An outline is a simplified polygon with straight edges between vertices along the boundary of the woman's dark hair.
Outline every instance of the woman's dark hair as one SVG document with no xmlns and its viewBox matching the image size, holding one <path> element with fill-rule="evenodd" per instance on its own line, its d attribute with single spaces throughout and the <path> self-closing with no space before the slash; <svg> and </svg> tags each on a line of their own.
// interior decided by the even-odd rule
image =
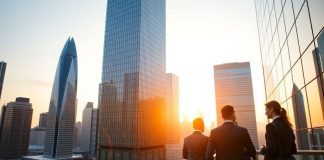
<svg viewBox="0 0 324 160">
<path fill-rule="evenodd" d="M 274 112 L 278 115 L 280 115 L 281 118 L 286 126 L 291 127 L 292 127 L 292 125 L 289 121 L 289 118 L 288 118 L 286 110 L 283 108 L 281 108 L 281 105 L 276 101 L 271 101 L 265 104 L 266 108 L 270 109 L 272 108 Z"/>
</svg>

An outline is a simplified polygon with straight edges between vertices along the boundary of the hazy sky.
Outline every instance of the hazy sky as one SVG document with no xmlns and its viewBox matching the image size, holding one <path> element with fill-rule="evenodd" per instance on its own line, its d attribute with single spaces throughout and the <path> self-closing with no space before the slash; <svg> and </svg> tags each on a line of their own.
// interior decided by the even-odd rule
<svg viewBox="0 0 324 160">
<path fill-rule="evenodd" d="M 78 112 L 77 120 L 81 120 L 83 109 L 88 101 L 92 101 L 97 108 L 98 94 L 98 87 L 100 82 L 103 52 L 104 24 L 105 20 L 106 0 L 91 1 L 87 0 L 58 0 L 54 1 L 34 0 L 25 1 L 11 0 L 2 0 L 0 4 L 0 60 L 7 62 L 7 67 L 2 95 L 0 103 L 4 104 L 14 100 L 19 96 L 29 97 L 34 109 L 32 126 L 37 126 L 39 114 L 48 111 L 49 101 L 57 63 L 64 44 L 68 37 L 72 35 L 75 39 L 78 55 Z M 231 62 L 251 61 L 256 108 L 263 110 L 264 94 L 262 71 L 259 52 L 257 29 L 255 17 L 254 0 L 246 0 L 242 1 L 234 0 L 166 0 L 166 31 L 167 71 L 178 75 L 180 82 L 180 102 L 181 118 L 185 114 L 191 118 L 200 112 L 209 121 L 215 120 L 215 100 L 213 70 L 213 65 Z"/>
</svg>

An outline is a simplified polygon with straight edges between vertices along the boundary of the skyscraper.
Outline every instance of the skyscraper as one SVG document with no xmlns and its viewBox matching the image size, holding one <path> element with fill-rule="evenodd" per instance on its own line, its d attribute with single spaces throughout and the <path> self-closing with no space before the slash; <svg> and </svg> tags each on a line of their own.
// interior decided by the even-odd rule
<svg viewBox="0 0 324 160">
<path fill-rule="evenodd" d="M 97 128 L 98 114 L 98 110 L 94 108 L 93 107 L 93 103 L 89 101 L 83 111 L 82 123 L 81 138 L 80 146 L 81 150 L 88 153 L 91 157 L 95 157 L 96 153 L 97 135 Z"/>
<path fill-rule="evenodd" d="M 74 137 L 73 144 L 73 148 L 75 149 L 80 148 L 81 135 L 82 123 L 79 121 L 75 123 Z"/>
<path fill-rule="evenodd" d="M 45 128 L 46 128 L 47 118 L 48 116 L 48 112 L 44 112 L 46 113 L 41 113 L 39 119 L 39 123 L 38 127 Z"/>
<path fill-rule="evenodd" d="M 166 127 L 167 125 L 166 132 L 166 160 L 178 160 L 182 158 L 182 146 L 180 138 L 180 132 L 179 111 L 179 86 L 178 77 L 172 73 L 168 73 L 166 76 L 166 107 Z"/>
<path fill-rule="evenodd" d="M 58 63 L 55 77 L 53 85 L 48 114 L 44 153 L 44 157 L 53 158 L 67 158 L 72 157 L 73 147 L 73 141 L 75 120 L 76 106 L 77 80 L 77 55 L 75 43 L 73 38 L 69 38 L 65 44 L 63 49 Z"/>
<path fill-rule="evenodd" d="M 106 22 L 102 74 L 102 81 L 100 86 L 99 105 L 99 152 L 98 159 L 130 159 L 134 160 L 141 159 L 165 159 L 165 54 L 165 0 L 144 1 L 136 0 L 110 0 L 107 4 Z"/>
<path fill-rule="evenodd" d="M 27 154 L 28 150 L 28 145 L 33 111 L 31 102 L 29 104 L 29 98 L 18 97 L 15 102 L 11 102 L 6 105 L 2 107 L 0 126 L 0 159 L 15 159 Z"/>
<path fill-rule="evenodd" d="M 324 144 L 322 140 L 324 135 L 324 123 L 323 78 L 323 72 L 324 24 L 324 13 L 323 11 L 324 1 L 320 0 L 293 0 L 277 1 L 255 0 L 255 6 L 260 48 L 260 57 L 262 62 L 264 83 L 266 94 L 266 101 L 276 100 L 286 109 L 293 126 L 294 132 L 296 133 L 297 149 L 308 149 L 312 150 L 324 148 Z M 264 106 L 257 111 L 258 114 L 263 114 Z M 262 129 L 260 137 L 264 137 Z M 261 125 L 264 121 L 258 120 Z"/>
<path fill-rule="evenodd" d="M 1 100 L 1 96 L 3 85 L 5 74 L 6 67 L 6 63 L 2 61 L 1 63 L 0 61 L 0 98 Z"/>
<path fill-rule="evenodd" d="M 29 145 L 39 146 L 40 147 L 44 147 L 45 140 L 46 128 L 38 127 L 34 127 L 33 129 L 32 127 L 30 134 Z"/>
<path fill-rule="evenodd" d="M 214 65 L 214 70 L 216 102 L 217 122 L 219 127 L 223 122 L 221 115 L 221 110 L 223 106 L 228 105 L 232 105 L 234 108 L 237 120 L 238 125 L 247 128 L 250 135 L 253 143 L 256 148 L 258 148 L 257 130 L 253 92 L 252 83 L 250 64 L 249 62 L 245 62 L 241 63 L 230 63 L 218 65 Z"/>
<path fill-rule="evenodd" d="M 324 145 L 323 141 L 324 137 L 324 117 L 323 89 L 324 85 L 323 80 L 324 31 L 324 23 L 323 19 L 324 15 L 323 8 L 324 4 L 324 0 L 291 0 L 277 1 L 255 0 L 255 6 L 258 31 L 260 48 L 260 52 L 263 69 L 263 73 L 266 95 L 266 101 L 276 100 L 286 109 L 296 135 L 297 149 L 308 149 L 313 150 L 322 149 Z M 262 114 L 263 109 L 257 114 Z M 263 133 L 258 137 L 264 137 Z M 263 128 L 257 128 L 263 130 Z"/>
</svg>

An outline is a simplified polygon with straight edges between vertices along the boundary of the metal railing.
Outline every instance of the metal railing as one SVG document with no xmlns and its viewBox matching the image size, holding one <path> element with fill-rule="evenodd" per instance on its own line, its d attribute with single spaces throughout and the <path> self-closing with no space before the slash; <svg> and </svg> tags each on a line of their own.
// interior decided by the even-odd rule
<svg viewBox="0 0 324 160">
<path fill-rule="evenodd" d="M 310 160 L 324 160 L 324 150 L 297 150 L 297 153 L 293 156 L 298 160 L 305 160 L 303 159 Z M 261 154 L 260 150 L 256 150 L 257 154 L 257 160 L 261 160 L 263 159 L 263 155 Z"/>
</svg>

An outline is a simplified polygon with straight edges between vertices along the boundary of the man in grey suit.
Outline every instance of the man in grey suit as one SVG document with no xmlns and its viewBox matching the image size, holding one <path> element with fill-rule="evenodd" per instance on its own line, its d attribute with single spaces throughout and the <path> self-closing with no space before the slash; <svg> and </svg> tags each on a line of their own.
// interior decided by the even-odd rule
<svg viewBox="0 0 324 160">
<path fill-rule="evenodd" d="M 207 151 L 207 160 L 214 160 L 214 155 L 216 152 L 216 160 L 239 160 L 256 159 L 256 151 L 254 147 L 250 137 L 247 129 L 242 127 L 237 126 L 236 122 L 236 118 L 233 106 L 226 105 L 221 110 L 223 120 L 224 118 L 224 123 L 220 126 L 212 130 L 209 139 Z"/>
<path fill-rule="evenodd" d="M 206 158 L 206 152 L 208 140 L 208 137 L 204 135 L 203 136 L 204 128 L 204 121 L 200 118 L 196 118 L 198 119 L 193 120 L 193 127 L 195 130 L 193 133 L 184 139 L 183 153 L 183 157 L 184 159 L 193 160 L 205 160 Z"/>
</svg>

